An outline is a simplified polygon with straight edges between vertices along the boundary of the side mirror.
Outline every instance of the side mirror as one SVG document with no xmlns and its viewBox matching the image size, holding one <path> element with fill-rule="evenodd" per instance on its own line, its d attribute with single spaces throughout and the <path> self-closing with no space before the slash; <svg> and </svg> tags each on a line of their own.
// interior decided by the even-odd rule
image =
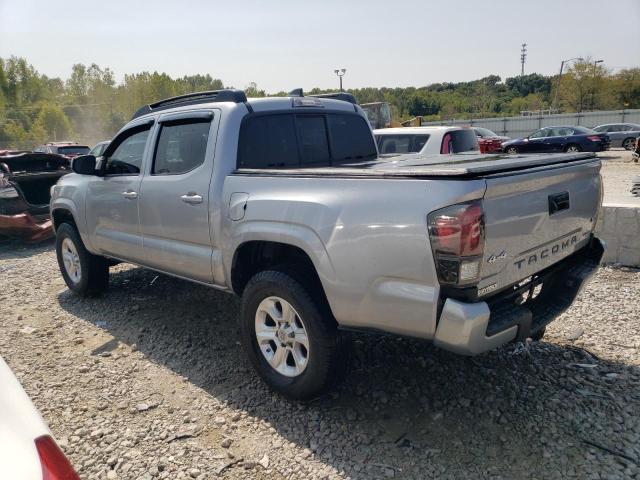
<svg viewBox="0 0 640 480">
<path fill-rule="evenodd" d="M 72 159 L 71 166 L 72 171 L 78 174 L 85 175 L 98 175 L 99 171 L 97 168 L 97 158 L 93 155 L 82 155 Z"/>
</svg>

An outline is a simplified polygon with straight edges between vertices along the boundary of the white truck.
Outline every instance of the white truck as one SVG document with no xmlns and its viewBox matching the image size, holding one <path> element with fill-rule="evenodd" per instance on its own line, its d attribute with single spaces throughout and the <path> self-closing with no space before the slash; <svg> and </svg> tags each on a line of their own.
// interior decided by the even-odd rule
<svg viewBox="0 0 640 480">
<path fill-rule="evenodd" d="M 598 268 L 604 247 L 593 234 L 602 196 L 599 159 L 588 153 L 535 156 L 397 156 L 381 159 L 363 111 L 348 94 L 319 99 L 297 92 L 289 97 L 248 99 L 242 91 L 224 90 L 177 97 L 142 107 L 111 142 L 101 157 L 79 156 L 72 163 L 74 173 L 64 176 L 53 188 L 50 209 L 57 236 L 57 254 L 62 276 L 70 289 L 84 295 L 102 292 L 108 285 L 109 266 L 117 261 L 129 262 L 242 296 L 243 311 L 239 323 L 243 345 L 258 374 L 273 388 L 288 397 L 302 399 L 320 394 L 341 377 L 348 364 L 350 330 L 372 330 L 426 339 L 443 348 L 465 355 L 478 354 L 515 340 L 541 336 L 546 325 L 570 305 L 587 278 Z"/>
</svg>

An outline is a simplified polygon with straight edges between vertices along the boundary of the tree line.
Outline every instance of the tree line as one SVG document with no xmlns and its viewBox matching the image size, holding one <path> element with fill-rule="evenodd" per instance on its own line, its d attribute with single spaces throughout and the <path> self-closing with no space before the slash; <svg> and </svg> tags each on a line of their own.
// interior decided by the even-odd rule
<svg viewBox="0 0 640 480">
<path fill-rule="evenodd" d="M 223 81 L 208 74 L 173 78 L 165 73 L 147 72 L 125 75 L 123 81 L 117 82 L 113 70 L 95 65 L 74 64 L 69 79 L 52 78 L 40 73 L 22 57 L 0 58 L 0 148 L 30 149 L 47 141 L 75 140 L 89 144 L 110 138 L 124 125 L 139 106 L 165 98 L 192 92 L 225 88 Z M 494 74 L 474 81 L 437 83 L 422 87 L 390 88 L 359 88 L 346 90 L 356 96 L 359 103 L 388 102 L 391 106 L 393 119 L 401 121 L 420 115 L 429 120 L 519 115 L 523 111 L 556 110 L 566 112 L 640 108 L 640 68 L 624 69 L 614 74 L 601 64 L 595 65 L 589 58 L 572 64 L 563 76 L 558 91 L 558 75 L 548 76 L 535 73 L 504 79 Z M 266 92 L 253 83 L 244 88 L 249 97 L 265 96 Z M 315 88 L 308 93 L 324 93 L 328 91 Z M 285 90 L 271 95 L 286 95 Z"/>
</svg>

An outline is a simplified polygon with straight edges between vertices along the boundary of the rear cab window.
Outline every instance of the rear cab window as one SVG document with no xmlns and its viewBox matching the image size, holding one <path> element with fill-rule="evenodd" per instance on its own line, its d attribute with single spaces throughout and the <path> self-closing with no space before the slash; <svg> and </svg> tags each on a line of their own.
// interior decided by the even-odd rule
<svg viewBox="0 0 640 480">
<path fill-rule="evenodd" d="M 237 168 L 256 168 L 261 169 L 278 168 L 321 167 L 369 160 L 377 157 L 377 152 L 371 131 L 366 119 L 357 114 L 327 113 L 276 113 L 250 116 L 243 121 L 240 131 L 237 164 Z"/>
</svg>

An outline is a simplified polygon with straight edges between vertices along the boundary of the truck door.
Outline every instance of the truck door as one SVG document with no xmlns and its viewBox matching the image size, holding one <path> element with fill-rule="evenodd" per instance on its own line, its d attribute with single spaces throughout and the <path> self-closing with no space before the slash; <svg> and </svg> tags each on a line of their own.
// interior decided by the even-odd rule
<svg viewBox="0 0 640 480">
<path fill-rule="evenodd" d="M 86 198 L 86 218 L 89 237 L 92 246 L 100 253 L 135 262 L 143 262 L 142 238 L 139 227 L 138 207 L 140 194 L 139 190 L 148 147 L 149 136 L 153 120 L 130 128 L 117 136 L 106 151 L 102 161 L 106 163 L 103 176 L 94 178 L 88 184 Z"/>
<path fill-rule="evenodd" d="M 154 150 L 150 156 L 150 164 L 141 185 L 140 208 L 140 220 L 146 265 L 173 274 L 212 284 L 212 242 L 209 225 L 209 197 L 214 158 L 216 124 L 214 111 L 200 111 L 165 114 L 159 118 Z"/>
</svg>

